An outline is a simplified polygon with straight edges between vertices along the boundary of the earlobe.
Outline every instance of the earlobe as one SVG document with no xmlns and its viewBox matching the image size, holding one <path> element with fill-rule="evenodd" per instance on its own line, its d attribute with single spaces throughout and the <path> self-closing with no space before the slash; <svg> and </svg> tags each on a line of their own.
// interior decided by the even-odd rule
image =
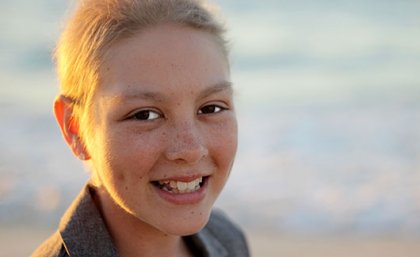
<svg viewBox="0 0 420 257">
<path fill-rule="evenodd" d="M 72 140 L 71 149 L 72 149 L 74 154 L 81 160 L 87 160 L 91 158 L 87 156 L 86 152 L 87 152 L 83 144 L 80 139 L 77 135 L 73 134 L 72 136 Z"/>
<path fill-rule="evenodd" d="M 86 152 L 87 152 L 79 136 L 79 124 L 75 118 L 73 114 L 73 105 L 72 101 L 64 96 L 60 95 L 55 98 L 54 104 L 54 111 L 55 117 L 60 128 L 62 134 L 65 140 L 70 147 L 73 152 L 78 158 L 82 160 L 86 160 L 90 158 Z"/>
</svg>

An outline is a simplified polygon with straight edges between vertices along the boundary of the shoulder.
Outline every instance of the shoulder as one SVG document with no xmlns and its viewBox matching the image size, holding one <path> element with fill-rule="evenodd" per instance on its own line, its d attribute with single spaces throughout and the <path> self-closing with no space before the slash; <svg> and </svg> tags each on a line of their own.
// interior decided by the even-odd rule
<svg viewBox="0 0 420 257">
<path fill-rule="evenodd" d="M 205 228 L 208 231 L 220 242 L 229 253 L 229 256 L 249 256 L 248 245 L 244 234 L 242 230 L 227 217 L 222 211 L 218 210 L 213 210 L 208 223 Z"/>
<path fill-rule="evenodd" d="M 32 253 L 31 257 L 65 257 L 69 255 L 67 255 L 59 232 L 57 231 L 45 241 Z"/>
</svg>

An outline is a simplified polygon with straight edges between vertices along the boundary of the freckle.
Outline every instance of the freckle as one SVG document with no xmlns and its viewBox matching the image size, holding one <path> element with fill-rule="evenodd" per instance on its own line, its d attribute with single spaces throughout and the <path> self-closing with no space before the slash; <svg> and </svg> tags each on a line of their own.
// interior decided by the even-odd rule
<svg viewBox="0 0 420 257">
<path fill-rule="evenodd" d="M 125 186 L 125 190 L 128 191 L 128 186 Z"/>
<path fill-rule="evenodd" d="M 193 211 L 191 211 L 191 214 L 194 215 L 196 213 Z"/>
<path fill-rule="evenodd" d="M 142 180 L 143 178 L 143 176 L 139 176 L 139 180 Z"/>
<path fill-rule="evenodd" d="M 167 178 L 167 175 L 165 173 L 163 177 L 166 178 Z"/>
</svg>

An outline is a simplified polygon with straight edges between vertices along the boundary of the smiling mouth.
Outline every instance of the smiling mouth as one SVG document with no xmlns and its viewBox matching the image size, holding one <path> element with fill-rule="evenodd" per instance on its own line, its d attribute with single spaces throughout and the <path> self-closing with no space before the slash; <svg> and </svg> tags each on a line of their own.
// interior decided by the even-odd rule
<svg viewBox="0 0 420 257">
<path fill-rule="evenodd" d="M 154 186 L 158 187 L 160 189 L 170 193 L 177 194 L 181 194 L 192 193 L 198 191 L 204 184 L 207 180 L 208 176 L 204 176 L 206 177 L 200 177 L 196 179 L 189 182 L 178 181 L 174 180 L 164 180 L 156 181 L 152 182 Z"/>
</svg>

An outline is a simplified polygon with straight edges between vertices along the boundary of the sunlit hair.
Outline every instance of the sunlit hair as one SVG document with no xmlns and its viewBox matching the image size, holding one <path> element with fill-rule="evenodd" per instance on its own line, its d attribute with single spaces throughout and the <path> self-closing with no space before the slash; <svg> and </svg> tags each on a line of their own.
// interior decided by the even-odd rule
<svg viewBox="0 0 420 257">
<path fill-rule="evenodd" d="M 80 0 L 73 15 L 68 22 L 57 45 L 55 56 L 60 84 L 60 94 L 66 97 L 73 105 L 73 116 L 77 118 L 83 130 L 81 131 L 83 139 L 88 146 L 92 127 L 90 123 L 91 110 L 91 101 L 96 89 L 100 86 L 100 76 L 99 72 L 102 60 L 108 49 L 116 42 L 122 39 L 127 38 L 151 26 L 163 23 L 173 23 L 187 26 L 211 33 L 219 44 L 226 57 L 228 52 L 224 35 L 224 28 L 222 23 L 218 20 L 213 7 L 203 1 L 197 0 Z"/>
</svg>

